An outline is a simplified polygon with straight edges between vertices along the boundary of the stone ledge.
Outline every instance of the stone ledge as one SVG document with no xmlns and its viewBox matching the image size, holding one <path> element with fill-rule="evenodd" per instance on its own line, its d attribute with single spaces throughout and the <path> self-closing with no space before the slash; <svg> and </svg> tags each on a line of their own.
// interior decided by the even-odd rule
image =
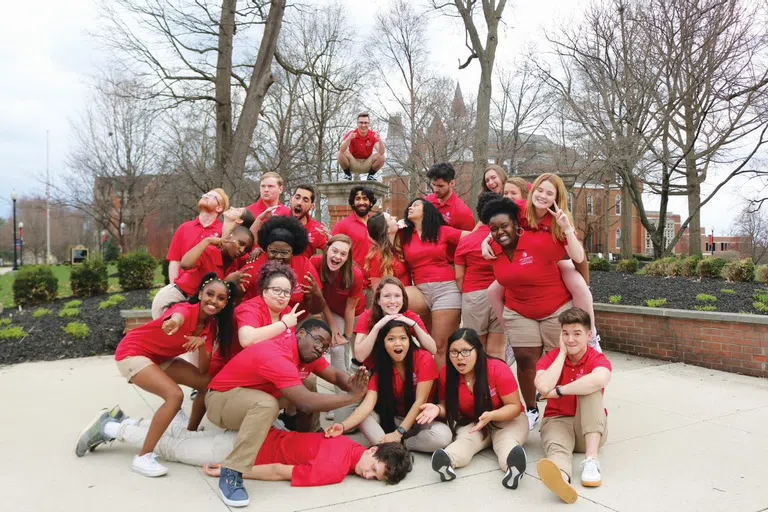
<svg viewBox="0 0 768 512">
<path fill-rule="evenodd" d="M 629 314 L 666 317 L 670 318 L 691 319 L 719 322 L 726 322 L 763 325 L 768 325 L 768 316 L 734 313 L 697 311 L 662 308 L 654 308 L 639 306 L 617 305 L 601 303 L 594 303 L 594 310 L 612 313 Z"/>
<path fill-rule="evenodd" d="M 147 318 L 147 317 L 151 318 L 151 310 L 147 309 L 131 309 L 129 310 L 121 310 L 120 313 L 121 317 L 125 319 L 142 318 Z"/>
</svg>

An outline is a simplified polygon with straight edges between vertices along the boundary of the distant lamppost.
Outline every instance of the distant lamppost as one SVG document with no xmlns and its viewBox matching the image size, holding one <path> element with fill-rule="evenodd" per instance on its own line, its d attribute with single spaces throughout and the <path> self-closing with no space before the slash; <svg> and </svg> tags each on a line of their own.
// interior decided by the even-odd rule
<svg viewBox="0 0 768 512">
<path fill-rule="evenodd" d="M 106 244 L 107 238 L 108 233 L 106 229 L 105 229 L 101 231 L 100 246 L 102 254 L 102 257 L 104 257 L 104 253 L 106 248 Z"/>
<path fill-rule="evenodd" d="M 125 244 L 124 238 L 126 225 L 124 222 L 121 222 L 120 225 L 121 249 L 121 253 L 123 251 L 123 247 Z"/>
<path fill-rule="evenodd" d="M 17 194 L 14 189 L 11 195 L 12 202 L 13 206 L 13 239 L 14 237 L 13 245 L 14 249 L 13 270 L 17 270 L 18 266 L 17 253 L 17 243 L 16 220 L 16 202 L 18 198 Z"/>
<path fill-rule="evenodd" d="M 19 266 L 23 266 L 23 241 L 24 237 L 23 222 L 18 222 L 19 232 Z"/>
</svg>

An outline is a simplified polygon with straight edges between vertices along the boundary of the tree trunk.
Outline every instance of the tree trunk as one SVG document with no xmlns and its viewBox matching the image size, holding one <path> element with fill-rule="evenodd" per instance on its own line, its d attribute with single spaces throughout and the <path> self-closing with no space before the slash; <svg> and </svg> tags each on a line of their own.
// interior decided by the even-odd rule
<svg viewBox="0 0 768 512">
<path fill-rule="evenodd" d="M 625 179 L 623 181 L 621 203 L 622 203 L 621 210 L 621 249 L 620 254 L 623 259 L 627 259 L 631 258 L 633 253 L 632 240 L 632 206 L 630 186 Z"/>
<path fill-rule="evenodd" d="M 604 250 L 602 251 L 606 254 L 610 253 L 610 213 L 610 183 L 607 179 L 604 186 L 604 223 L 603 244 Z"/>
<path fill-rule="evenodd" d="M 245 166 L 254 131 L 257 125 L 262 105 L 269 88 L 274 81 L 271 70 L 286 4 L 285 0 L 271 0 L 270 5 L 270 10 L 264 27 L 264 31 L 255 65 L 254 66 L 241 114 L 232 141 L 230 157 L 225 168 L 226 177 L 234 182 L 240 182 L 244 174 Z"/>
<path fill-rule="evenodd" d="M 688 194 L 688 209 L 690 220 L 688 227 L 689 237 L 689 256 L 701 256 L 702 252 L 701 247 L 700 210 L 701 195 L 699 178 L 695 160 L 691 162 L 693 168 L 688 168 L 689 163 L 686 160 L 686 171 Z"/>
<path fill-rule="evenodd" d="M 224 187 L 233 194 L 236 184 L 231 182 L 225 182 L 225 171 L 230 153 L 232 141 L 232 118 L 231 85 L 233 41 L 235 26 L 235 15 L 237 0 L 222 0 L 221 14 L 219 28 L 217 68 L 215 82 L 215 90 L 216 106 L 215 110 L 216 122 L 216 137 L 214 185 Z"/>
<path fill-rule="evenodd" d="M 490 105 L 492 93 L 492 72 L 493 62 L 481 63 L 481 75 L 478 87 L 473 155 L 473 170 L 472 185 L 470 197 L 470 208 L 474 208 L 478 196 L 480 192 L 484 169 L 488 166 L 488 152 L 490 117 Z"/>
</svg>

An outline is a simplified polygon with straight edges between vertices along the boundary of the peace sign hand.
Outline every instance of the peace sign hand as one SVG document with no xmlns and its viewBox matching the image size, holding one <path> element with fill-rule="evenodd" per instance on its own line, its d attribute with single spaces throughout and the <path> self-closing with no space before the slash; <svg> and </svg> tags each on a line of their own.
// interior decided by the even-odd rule
<svg viewBox="0 0 768 512">
<path fill-rule="evenodd" d="M 285 323 L 288 328 L 294 327 L 298 324 L 298 319 L 304 312 L 303 310 L 297 311 L 299 304 L 295 304 L 291 311 L 282 316 L 281 321 Z"/>
<path fill-rule="evenodd" d="M 555 219 L 557 223 L 563 230 L 567 230 L 572 228 L 571 222 L 569 216 L 555 203 L 553 203 L 554 212 L 552 209 L 546 209 Z"/>
</svg>

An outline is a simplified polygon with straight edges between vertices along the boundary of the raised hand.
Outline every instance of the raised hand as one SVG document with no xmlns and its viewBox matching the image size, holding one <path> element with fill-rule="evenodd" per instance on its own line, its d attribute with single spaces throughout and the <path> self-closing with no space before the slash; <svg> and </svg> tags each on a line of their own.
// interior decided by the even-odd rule
<svg viewBox="0 0 768 512">
<path fill-rule="evenodd" d="M 182 322 L 177 321 L 174 316 L 163 322 L 161 329 L 169 336 L 175 334 L 181 326 Z"/>
<path fill-rule="evenodd" d="M 322 293 L 317 283 L 314 279 L 311 273 L 308 272 L 305 276 L 305 280 L 308 282 L 307 284 L 303 283 L 300 285 L 303 292 L 310 295 L 317 296 L 321 296 Z"/>
<path fill-rule="evenodd" d="M 557 224 L 565 230 L 571 229 L 572 227 L 569 216 L 555 203 L 553 203 L 554 212 L 551 208 L 546 210 L 552 215 L 553 215 Z"/>
<path fill-rule="evenodd" d="M 488 235 L 481 243 L 481 248 L 484 259 L 489 260 L 493 260 L 497 258 L 492 249 L 491 244 L 492 236 Z"/>
<path fill-rule="evenodd" d="M 424 425 L 430 423 L 436 419 L 439 415 L 440 409 L 438 405 L 431 403 L 426 403 L 420 406 L 421 413 L 416 417 L 416 422 L 421 425 Z"/>
<path fill-rule="evenodd" d="M 285 325 L 289 328 L 295 327 L 297 325 L 299 317 L 303 314 L 305 310 L 297 311 L 299 304 L 295 304 L 291 311 L 282 316 L 281 321 L 285 323 Z"/>
<path fill-rule="evenodd" d="M 258 248 L 253 249 L 247 260 L 248 265 L 249 264 L 253 263 L 260 257 L 263 252 L 262 248 L 256 247 Z"/>
<path fill-rule="evenodd" d="M 187 341 L 183 344 L 184 349 L 188 352 L 192 352 L 196 350 L 205 345 L 205 341 L 202 337 L 185 335 L 184 337 Z"/>
<path fill-rule="evenodd" d="M 360 367 L 356 373 L 350 377 L 347 383 L 350 393 L 354 395 L 361 395 L 367 392 L 367 389 L 369 381 L 369 375 L 368 370 L 364 367 Z"/>
<path fill-rule="evenodd" d="M 400 321 L 412 328 L 416 325 L 416 321 L 412 319 L 401 314 L 393 315 L 393 319 Z"/>
<path fill-rule="evenodd" d="M 340 332 L 340 331 L 336 329 L 333 334 L 331 347 L 332 346 L 333 347 L 344 345 L 348 343 L 348 341 L 344 334 Z"/>
<path fill-rule="evenodd" d="M 344 426 L 339 423 L 334 423 L 327 427 L 324 432 L 326 438 L 332 438 L 340 436 L 344 433 Z"/>
</svg>

